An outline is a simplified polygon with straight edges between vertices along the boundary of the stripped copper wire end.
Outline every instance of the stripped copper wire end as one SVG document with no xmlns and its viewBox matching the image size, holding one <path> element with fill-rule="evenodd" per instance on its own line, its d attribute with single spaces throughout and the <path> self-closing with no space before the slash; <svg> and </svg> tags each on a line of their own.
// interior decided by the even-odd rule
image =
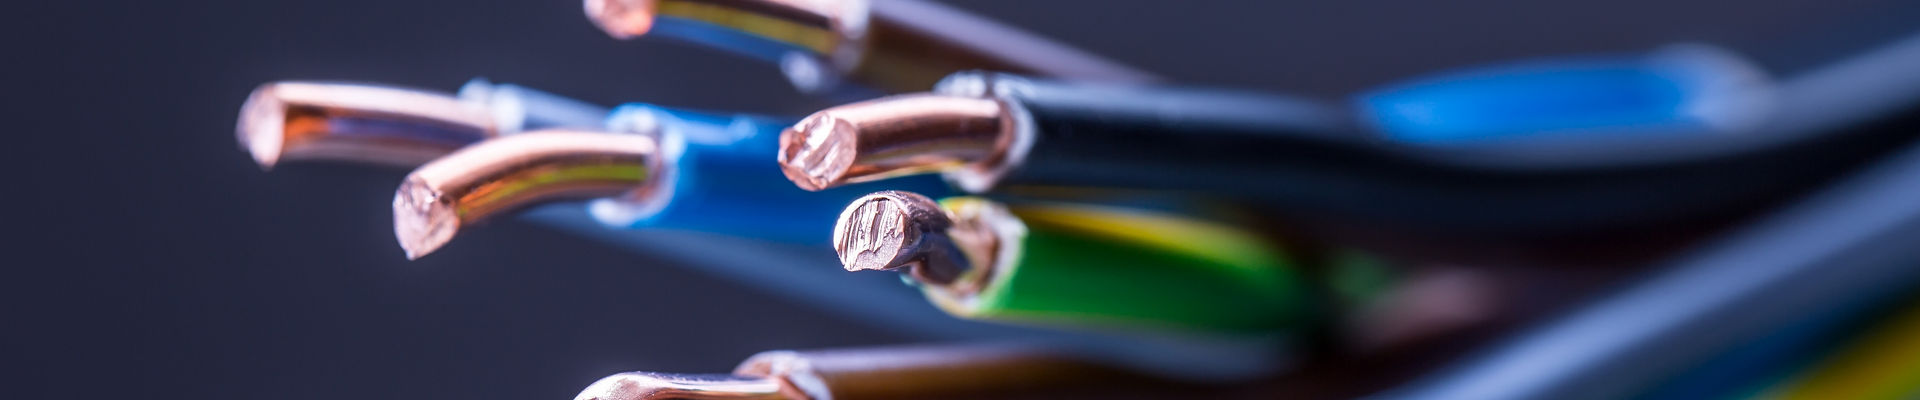
<svg viewBox="0 0 1920 400">
<path fill-rule="evenodd" d="M 958 214 L 925 196 L 905 191 L 882 191 L 852 201 L 835 223 L 833 242 L 844 268 L 849 271 L 878 270 L 900 270 L 921 283 L 967 289 L 980 282 L 960 282 L 969 271 L 987 269 L 995 262 L 1004 235 L 999 225 L 1009 223 L 1012 217 L 996 205 L 993 210 L 979 210 L 973 206 Z"/>
<path fill-rule="evenodd" d="M 625 40 L 641 36 L 650 31 L 653 24 L 654 12 L 657 2 L 653 0 L 585 0 L 584 11 L 594 24 L 609 35 L 617 39 Z"/>
<path fill-rule="evenodd" d="M 345 160 L 409 166 L 425 162 L 467 144 L 498 135 L 493 118 L 484 107 L 464 102 L 450 95 L 421 90 L 361 84 L 286 81 L 267 83 L 254 90 L 243 105 L 236 128 L 237 140 L 262 168 L 270 168 L 285 159 L 318 159 Z"/>
<path fill-rule="evenodd" d="M 835 226 L 833 243 L 845 268 L 849 271 L 872 270 L 894 270 L 908 268 L 926 261 L 930 252 L 938 251 L 946 229 L 952 227 L 953 221 L 939 205 L 929 198 L 913 193 L 897 191 L 887 191 L 868 195 L 856 200 L 844 210 Z"/>
<path fill-rule="evenodd" d="M 650 136 L 600 132 L 545 130 L 492 139 L 465 148 L 421 166 L 409 175 L 396 191 L 393 207 L 395 235 L 409 259 L 416 259 L 445 245 L 464 227 L 503 213 L 550 202 L 619 196 L 636 199 L 651 195 L 660 162 L 657 144 Z"/>
<path fill-rule="evenodd" d="M 848 184 L 914 174 L 967 169 L 983 170 L 993 168 L 1004 159 L 1013 136 L 1015 123 L 1003 104 L 995 99 L 948 95 L 914 94 L 894 96 L 833 107 L 810 115 L 782 133 L 778 161 L 784 174 L 800 188 L 816 191 Z"/>
</svg>

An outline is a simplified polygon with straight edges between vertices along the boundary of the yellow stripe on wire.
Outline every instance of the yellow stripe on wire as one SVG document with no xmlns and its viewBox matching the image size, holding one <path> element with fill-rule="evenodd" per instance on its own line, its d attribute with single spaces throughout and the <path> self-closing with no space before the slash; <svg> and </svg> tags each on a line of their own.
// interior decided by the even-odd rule
<svg viewBox="0 0 1920 400">
<path fill-rule="evenodd" d="M 830 54 L 839 43 L 838 33 L 829 30 L 725 7 L 694 2 L 661 1 L 657 7 L 658 14 L 700 21 L 739 30 L 750 34 L 804 48 L 819 54 Z"/>
<path fill-rule="evenodd" d="M 1256 234 L 1223 224 L 1135 210 L 1083 205 L 1066 206 L 1062 205 L 1022 204 L 1010 207 L 1012 212 L 1030 226 L 1040 225 L 1092 234 L 1123 243 L 1167 249 L 1202 258 L 1224 265 L 1263 265 L 1286 258 Z M 942 201 L 951 204 L 978 199 L 962 197 Z"/>
</svg>

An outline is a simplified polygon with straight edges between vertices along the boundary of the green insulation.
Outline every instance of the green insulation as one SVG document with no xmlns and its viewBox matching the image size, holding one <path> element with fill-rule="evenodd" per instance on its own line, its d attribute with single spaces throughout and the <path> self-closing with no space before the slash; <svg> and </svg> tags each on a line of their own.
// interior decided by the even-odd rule
<svg viewBox="0 0 1920 400">
<path fill-rule="evenodd" d="M 1012 210 L 1028 228 L 1019 242 L 1014 261 L 994 271 L 989 284 L 972 301 L 946 304 L 949 311 L 965 317 L 1016 322 L 1121 325 L 1230 332 L 1274 332 L 1292 327 L 1304 314 L 1305 294 L 1297 273 L 1282 254 L 1255 234 L 1220 224 L 1128 210 L 1072 206 L 1016 207 Z"/>
</svg>

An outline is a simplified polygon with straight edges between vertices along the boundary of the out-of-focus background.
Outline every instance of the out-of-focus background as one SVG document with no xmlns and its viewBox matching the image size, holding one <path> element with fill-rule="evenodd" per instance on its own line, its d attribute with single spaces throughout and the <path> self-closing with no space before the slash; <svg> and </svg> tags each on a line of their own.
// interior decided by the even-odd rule
<svg viewBox="0 0 1920 400">
<path fill-rule="evenodd" d="M 799 114 L 825 105 L 796 94 L 772 67 L 671 40 L 614 41 L 591 26 L 573 1 L 428 2 L 400 0 L 116 2 L 17 2 L 0 24 L 10 28 L 6 159 L 11 162 L 4 277 L 0 277 L 2 359 L 13 365 L 2 398 L 279 399 L 565 399 L 596 378 L 621 370 L 721 372 L 758 350 L 908 342 L 908 338 L 843 320 L 677 265 L 647 259 L 516 221 L 499 221 L 420 261 L 406 262 L 391 233 L 389 201 L 403 169 L 293 163 L 262 173 L 235 144 L 232 128 L 240 103 L 255 84 L 280 79 L 353 80 L 452 90 L 472 76 L 516 83 L 607 105 L 636 100 L 674 106 Z M 1679 41 L 1704 41 L 1744 49 L 1786 46 L 1900 0 L 1588 1 L 1076 1 L 972 0 L 953 4 L 1190 83 L 1249 87 L 1333 99 L 1371 86 L 1442 69 L 1538 56 L 1639 51 Z"/>
</svg>

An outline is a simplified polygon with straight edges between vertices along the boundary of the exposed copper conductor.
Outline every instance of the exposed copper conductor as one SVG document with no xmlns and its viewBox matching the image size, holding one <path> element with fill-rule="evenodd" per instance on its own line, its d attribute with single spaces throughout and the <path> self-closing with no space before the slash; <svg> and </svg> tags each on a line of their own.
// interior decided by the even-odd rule
<svg viewBox="0 0 1920 400">
<path fill-rule="evenodd" d="M 1003 160 L 1014 135 L 1014 122 L 1002 103 L 993 99 L 948 95 L 912 94 L 895 96 L 832 107 L 809 116 L 782 133 L 778 160 L 785 175 L 802 189 L 816 191 L 847 184 L 964 167 L 982 168 Z"/>
<path fill-rule="evenodd" d="M 1016 346 L 969 345 L 965 346 L 921 346 L 809 351 L 771 351 L 757 354 L 740 364 L 731 375 L 680 375 L 639 372 L 621 373 L 599 380 L 577 396 L 575 400 L 726 399 L 794 399 L 799 400 L 854 399 L 997 398 L 1020 394 L 1022 398 L 1083 397 L 1100 394 L 1133 393 L 1144 388 L 1162 394 L 1185 393 L 1187 388 L 1036 349 Z"/>
<path fill-rule="evenodd" d="M 660 163 L 656 143 L 650 136 L 609 133 L 545 130 L 498 138 L 480 142 L 422 166 L 409 175 L 397 190 L 393 206 L 396 237 L 411 260 L 434 251 L 452 239 L 460 228 L 498 214 L 546 202 L 617 196 L 647 197 Z"/>
<path fill-rule="evenodd" d="M 845 269 L 850 271 L 907 269 L 927 280 L 940 283 L 952 282 L 963 272 L 969 269 L 965 255 L 960 253 L 946 231 L 953 226 L 953 221 L 943 208 L 926 196 L 900 191 L 888 191 L 868 195 L 856 200 L 845 209 L 835 225 L 833 243 Z"/>
<path fill-rule="evenodd" d="M 976 290 L 992 275 L 992 269 L 1005 255 L 1001 253 L 1008 235 L 1022 233 L 1024 228 L 1006 229 L 1019 222 L 1002 207 L 974 201 L 957 213 L 922 195 L 901 191 L 884 191 L 857 198 L 843 211 L 835 224 L 833 242 L 845 269 L 849 271 L 876 270 L 902 270 L 917 281 L 938 287 L 941 291 L 963 296 Z"/>
<path fill-rule="evenodd" d="M 781 385 L 773 380 L 762 378 L 749 378 L 720 375 L 682 375 L 641 372 L 628 372 L 609 376 L 593 383 L 576 396 L 574 400 L 644 400 L 667 399 L 733 399 L 742 400 L 765 399 L 790 399 L 780 393 Z"/>
<path fill-rule="evenodd" d="M 262 85 L 250 95 L 243 106 L 236 130 L 239 142 L 263 168 L 270 168 L 283 159 L 336 159 L 411 166 L 430 160 L 467 144 L 496 136 L 493 118 L 483 107 L 463 102 L 449 95 L 419 90 L 357 84 L 302 82 L 275 82 Z"/>
<path fill-rule="evenodd" d="M 585 0 L 584 11 L 597 26 L 609 35 L 618 39 L 628 39 L 642 35 L 649 31 L 653 23 L 655 0 Z"/>
</svg>

